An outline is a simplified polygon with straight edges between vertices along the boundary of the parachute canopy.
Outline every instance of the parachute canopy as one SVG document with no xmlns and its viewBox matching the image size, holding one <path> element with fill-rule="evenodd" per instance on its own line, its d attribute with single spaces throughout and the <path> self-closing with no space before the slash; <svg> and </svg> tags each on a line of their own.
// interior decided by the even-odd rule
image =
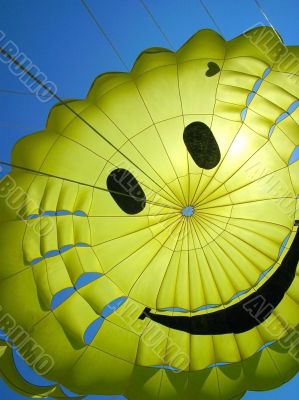
<svg viewBox="0 0 299 400">
<path fill-rule="evenodd" d="M 45 376 L 58 384 L 45 389 L 34 387 L 22 381 L 17 371 L 7 342 L 1 342 L 0 363 L 2 377 L 21 394 L 62 398 L 61 384 L 79 395 L 98 394 L 122 394 L 130 399 L 238 399 L 248 390 L 265 390 L 278 386 L 292 377 L 299 370 L 293 351 L 299 319 L 298 233 L 299 147 L 299 47 L 285 47 L 271 28 L 260 27 L 227 42 L 215 32 L 206 29 L 197 33 L 176 52 L 161 48 L 148 49 L 140 55 L 130 73 L 106 73 L 95 80 L 86 99 L 63 102 L 55 106 L 50 113 L 45 130 L 26 136 L 17 143 L 12 154 L 13 171 L 1 181 L 0 224 L 0 280 L 1 327 L 29 364 L 39 359 Z M 19 343 L 15 327 L 20 325 L 43 352 Z M 8 314 L 16 323 L 7 323 Z"/>
</svg>

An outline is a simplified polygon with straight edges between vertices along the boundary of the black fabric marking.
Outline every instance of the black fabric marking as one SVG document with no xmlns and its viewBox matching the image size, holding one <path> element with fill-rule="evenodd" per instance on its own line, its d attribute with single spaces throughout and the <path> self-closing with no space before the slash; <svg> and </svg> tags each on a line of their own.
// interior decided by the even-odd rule
<svg viewBox="0 0 299 400">
<path fill-rule="evenodd" d="M 217 64 L 213 62 L 209 62 L 208 65 L 208 70 L 206 71 L 206 75 L 207 77 L 211 77 L 215 75 L 220 72 L 220 68 Z"/>
<path fill-rule="evenodd" d="M 291 285 L 295 277 L 297 265 L 299 260 L 299 230 L 298 230 L 291 246 L 281 264 L 272 276 L 257 291 L 238 303 L 219 311 L 204 314 L 191 317 L 183 316 L 171 316 L 154 314 L 145 309 L 144 314 L 149 318 L 154 321 L 170 328 L 186 332 L 195 335 L 215 335 L 246 332 L 265 321 L 271 314 L 274 309 L 282 300 L 286 292 Z"/>
<path fill-rule="evenodd" d="M 212 132 L 208 126 L 202 122 L 195 121 L 191 123 L 184 129 L 183 138 L 185 144 L 189 153 L 196 164 L 201 168 L 207 169 L 211 169 L 215 167 L 219 163 L 221 156 L 219 147 L 215 138 Z"/>
<path fill-rule="evenodd" d="M 146 202 L 146 197 L 141 187 L 136 179 L 128 170 L 119 168 L 111 172 L 107 178 L 107 187 L 111 195 L 117 204 L 125 213 L 130 214 L 136 214 L 140 212 L 144 209 Z"/>
<path fill-rule="evenodd" d="M 147 316 L 148 317 L 149 314 L 151 310 L 150 308 L 146 307 L 139 317 L 140 320 L 144 320 Z"/>
</svg>

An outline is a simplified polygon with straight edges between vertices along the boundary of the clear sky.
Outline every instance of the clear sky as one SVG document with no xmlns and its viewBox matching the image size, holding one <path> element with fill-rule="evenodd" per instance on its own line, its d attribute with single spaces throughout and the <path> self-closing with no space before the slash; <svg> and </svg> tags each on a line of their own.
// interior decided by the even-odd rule
<svg viewBox="0 0 299 400">
<path fill-rule="evenodd" d="M 4 32 L 7 38 L 13 40 L 22 52 L 27 56 L 57 85 L 59 96 L 63 98 L 84 98 L 95 76 L 107 71 L 125 70 L 124 66 L 88 14 L 79 0 L 0 0 L 0 31 Z M 214 20 L 205 11 L 199 0 L 144 0 L 159 24 L 163 34 L 153 22 L 139 0 L 88 0 L 88 4 L 93 10 L 98 21 L 126 64 L 130 68 L 140 51 L 148 47 L 169 47 L 169 42 L 175 50 L 199 29 L 208 28 L 219 30 L 226 39 L 230 39 L 258 24 L 268 24 L 253 0 L 204 0 Z M 12 148 L 17 139 L 29 133 L 43 129 L 48 113 L 54 102 L 41 103 L 33 96 L 29 94 L 27 90 L 9 70 L 6 65 L 0 62 L 0 160 L 9 161 Z M 279 32 L 286 44 L 299 45 L 299 0 L 259 0 L 271 22 Z M 296 399 L 299 388 L 298 376 L 277 390 L 263 393 L 248 392 L 243 399 Z M 23 397 L 15 394 L 0 381 L 0 400 L 22 399 Z M 37 379 L 22 365 L 20 368 L 29 380 Z M 109 397 L 91 396 L 87 399 L 105 398 Z"/>
</svg>

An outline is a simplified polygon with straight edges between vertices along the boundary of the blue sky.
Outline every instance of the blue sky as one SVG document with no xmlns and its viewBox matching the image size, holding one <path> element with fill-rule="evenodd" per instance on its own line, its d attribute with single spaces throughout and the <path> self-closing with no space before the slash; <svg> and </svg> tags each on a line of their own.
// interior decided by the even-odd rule
<svg viewBox="0 0 299 400">
<path fill-rule="evenodd" d="M 126 70 L 79 0 L 0 0 L 0 29 L 7 37 L 15 42 L 21 51 L 27 55 L 57 86 L 59 96 L 63 98 L 83 98 L 96 76 L 107 71 Z M 140 51 L 148 47 L 169 47 L 166 39 L 149 17 L 139 0 L 87 0 L 89 5 L 129 69 Z M 43 129 L 50 109 L 55 102 L 40 103 L 35 96 L 29 95 L 27 90 L 9 70 L 5 64 L 0 63 L 0 133 L 1 137 L 0 160 L 9 161 L 12 148 L 17 139 L 29 133 Z M 207 27 L 217 30 L 213 22 L 201 5 L 199 0 L 146 0 L 147 5 L 174 49 L 178 48 L 196 31 Z M 204 0 L 225 38 L 230 39 L 257 24 L 267 24 L 253 0 Z M 259 0 L 270 20 L 287 44 L 299 44 L 299 0 Z M 248 393 L 243 399 L 295 399 L 299 388 L 299 378 L 298 377 L 275 391 L 263 393 Z M 0 400 L 13 400 L 22 398 L 9 390 L 0 379 Z M 23 365 L 22 370 L 28 379 L 34 378 Z M 6 91 L 20 92 L 24 94 L 10 93 Z"/>
</svg>

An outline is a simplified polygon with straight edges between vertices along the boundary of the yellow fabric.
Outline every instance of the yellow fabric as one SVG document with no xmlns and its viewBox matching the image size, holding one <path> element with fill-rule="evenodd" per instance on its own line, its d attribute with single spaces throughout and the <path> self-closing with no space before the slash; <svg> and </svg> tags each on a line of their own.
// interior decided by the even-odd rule
<svg viewBox="0 0 299 400">
<path fill-rule="evenodd" d="M 46 387 L 40 387 L 30 384 L 23 379 L 20 375 L 15 366 L 13 361 L 12 352 L 6 342 L 0 341 L 0 376 L 4 381 L 8 385 L 15 391 L 24 396 L 32 398 L 41 398 L 50 397 L 54 399 L 64 399 L 69 398 L 61 390 L 58 385 L 54 385 Z"/>
<path fill-rule="evenodd" d="M 123 394 L 130 399 L 240 399 L 247 390 L 266 390 L 281 385 L 298 371 L 298 364 L 291 353 L 280 342 L 290 336 L 289 347 L 296 342 L 291 332 L 299 325 L 299 272 L 282 300 L 266 321 L 245 333 L 218 335 L 191 335 L 139 317 L 146 306 L 155 314 L 183 315 L 177 308 L 186 310 L 185 315 L 192 316 L 223 309 L 237 303 L 261 287 L 276 271 L 294 240 L 299 212 L 299 161 L 289 163 L 292 153 L 299 144 L 299 107 L 280 120 L 276 121 L 298 99 L 299 89 L 298 61 L 290 63 L 278 57 L 283 46 L 270 28 L 261 27 L 227 42 L 215 32 L 207 30 L 200 31 L 175 53 L 165 49 L 148 49 L 140 55 L 130 73 L 110 73 L 99 76 L 93 84 L 86 99 L 56 105 L 50 113 L 45 130 L 25 137 L 15 145 L 11 162 L 17 166 L 0 184 L 0 306 L 56 361 L 46 377 L 81 395 L 96 394 Z M 221 152 L 221 162 L 211 170 L 199 168 L 188 153 L 183 140 L 184 127 L 195 121 L 202 121 L 211 128 Z M 127 215 L 116 203 L 107 189 L 106 178 L 116 168 L 126 168 L 137 179 L 147 198 L 147 205 L 138 215 Z M 61 397 L 59 386 L 41 389 L 20 381 L 6 343 L 0 342 L 0 375 L 22 395 Z M 90 345 L 85 343 L 84 334 L 94 321 L 101 317 L 107 304 L 120 297 L 128 298 L 116 311 L 107 316 Z M 11 207 L 10 195 L 2 195 L 12 180 L 16 188 L 24 194 L 18 209 Z M 75 287 L 75 292 L 57 308 L 51 307 L 56 295 L 64 289 Z M 85 273 L 101 273 L 98 279 L 80 288 L 75 285 Z M 194 206 L 195 214 L 189 218 L 182 216 L 181 209 L 189 204 Z M 220 72 L 208 77 L 209 63 L 217 64 Z M 67 211 L 67 215 L 42 215 L 46 211 Z M 289 54 L 299 56 L 299 47 L 288 47 Z M 270 34 L 272 39 L 270 51 L 265 47 Z M 252 93 L 258 79 L 261 83 L 256 93 Z M 285 250 L 279 254 L 280 247 L 286 239 Z M 208 311 L 197 308 L 214 304 Z M 180 373 L 160 367 L 169 365 Z M 258 278 L 272 266 L 263 280 Z"/>
</svg>

